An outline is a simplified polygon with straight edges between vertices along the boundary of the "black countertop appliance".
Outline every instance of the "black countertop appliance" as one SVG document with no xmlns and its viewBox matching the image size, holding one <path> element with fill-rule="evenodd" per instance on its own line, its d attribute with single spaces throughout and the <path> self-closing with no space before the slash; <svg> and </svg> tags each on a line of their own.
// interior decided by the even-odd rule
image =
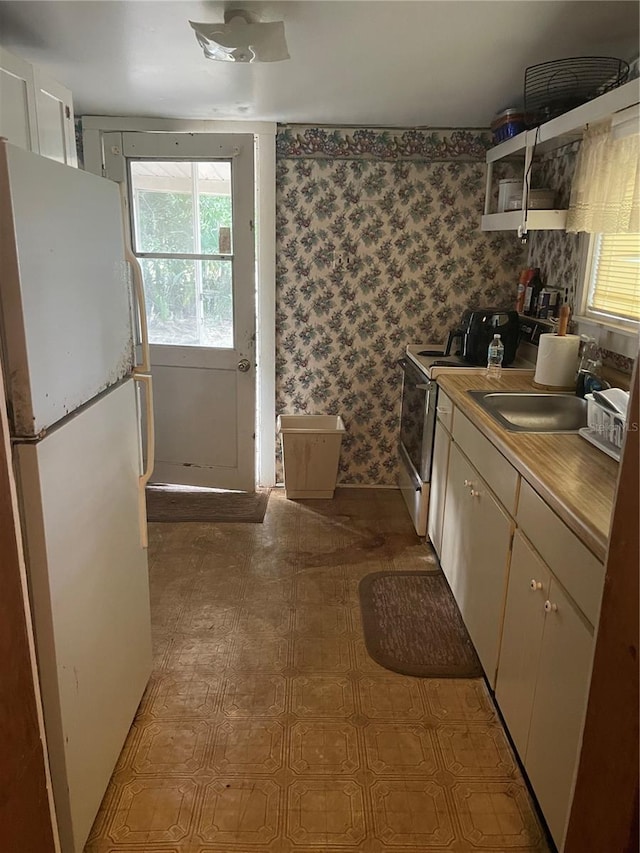
<svg viewBox="0 0 640 853">
<path fill-rule="evenodd" d="M 514 361 L 519 340 L 519 319 L 516 311 L 502 311 L 492 308 L 483 309 L 469 309 L 464 312 L 459 326 L 449 333 L 445 354 L 450 355 L 455 340 L 460 340 L 459 354 L 463 360 L 470 364 L 480 366 L 486 366 L 488 357 L 488 348 L 495 334 L 500 334 L 504 349 L 503 365 L 506 367 Z"/>
</svg>

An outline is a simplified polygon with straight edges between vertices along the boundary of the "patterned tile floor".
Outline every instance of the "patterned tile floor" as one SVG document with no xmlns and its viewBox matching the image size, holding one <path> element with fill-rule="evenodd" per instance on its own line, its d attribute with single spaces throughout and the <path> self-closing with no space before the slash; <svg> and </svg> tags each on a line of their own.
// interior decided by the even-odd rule
<svg viewBox="0 0 640 853">
<path fill-rule="evenodd" d="M 333 501 L 290 502 L 280 490 L 273 490 L 264 524 L 151 524 L 150 563 L 155 669 L 86 846 L 86 853 L 304 853 L 471 851 L 494 853 L 549 850 L 526 788 L 483 681 L 407 678 L 381 668 L 369 658 L 363 646 L 357 591 L 359 579 L 371 571 L 432 568 L 434 556 L 415 535 L 398 491 L 338 489 Z"/>
</svg>

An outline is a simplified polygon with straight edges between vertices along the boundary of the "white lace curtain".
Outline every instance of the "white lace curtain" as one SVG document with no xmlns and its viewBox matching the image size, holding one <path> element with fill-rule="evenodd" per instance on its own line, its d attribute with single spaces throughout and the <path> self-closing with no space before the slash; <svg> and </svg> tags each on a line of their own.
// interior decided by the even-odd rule
<svg viewBox="0 0 640 853">
<path fill-rule="evenodd" d="M 572 187 L 566 230 L 570 232 L 617 234 L 640 232 L 640 134 L 627 135 L 621 138 L 614 138 L 609 121 L 586 129 L 578 156 Z"/>
</svg>

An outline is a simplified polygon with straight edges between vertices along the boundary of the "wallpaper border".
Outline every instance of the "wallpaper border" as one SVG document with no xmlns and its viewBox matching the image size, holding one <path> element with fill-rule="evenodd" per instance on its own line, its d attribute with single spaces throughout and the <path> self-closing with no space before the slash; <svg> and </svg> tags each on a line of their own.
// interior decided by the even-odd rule
<svg viewBox="0 0 640 853">
<path fill-rule="evenodd" d="M 284 126 L 278 126 L 276 138 L 276 155 L 278 159 L 301 158 L 359 159 L 368 158 L 391 161 L 401 160 L 460 161 L 485 162 L 486 152 L 494 145 L 489 131 L 480 129 L 422 130 L 413 129 L 327 128 L 312 126 Z"/>
</svg>

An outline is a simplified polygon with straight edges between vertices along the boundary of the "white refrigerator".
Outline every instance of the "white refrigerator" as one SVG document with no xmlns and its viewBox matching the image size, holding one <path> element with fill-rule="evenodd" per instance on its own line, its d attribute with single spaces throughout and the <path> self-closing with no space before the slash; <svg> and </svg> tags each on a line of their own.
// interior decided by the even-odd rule
<svg viewBox="0 0 640 853">
<path fill-rule="evenodd" d="M 150 378 L 135 374 L 135 304 L 125 252 L 120 193 L 117 184 L 10 145 L 3 140 L 0 144 L 0 353 L 8 402 L 41 693 L 57 821 L 63 853 L 82 851 L 152 669 L 144 487 L 151 470 L 143 470 L 141 402 L 150 407 Z"/>
</svg>

